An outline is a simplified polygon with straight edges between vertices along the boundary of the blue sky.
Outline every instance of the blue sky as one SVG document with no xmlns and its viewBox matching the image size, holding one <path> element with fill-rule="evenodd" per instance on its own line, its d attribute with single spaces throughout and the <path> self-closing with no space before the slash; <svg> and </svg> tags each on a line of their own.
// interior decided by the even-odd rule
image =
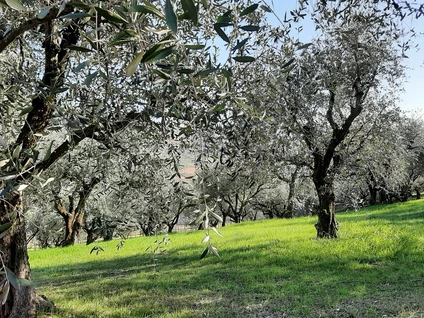
<svg viewBox="0 0 424 318">
<path fill-rule="evenodd" d="M 413 48 L 406 54 L 409 58 L 404 61 L 407 68 L 406 73 L 408 81 L 403 84 L 404 93 L 401 94 L 401 101 L 399 105 L 401 109 L 410 112 L 418 111 L 420 115 L 424 118 L 424 56 L 423 52 L 424 48 L 424 17 L 422 17 L 418 20 L 406 17 L 403 22 L 405 27 L 413 27 L 416 31 L 421 33 L 421 37 L 417 39 L 415 43 L 421 47 L 420 52 Z M 270 6 L 282 21 L 286 11 L 289 18 L 289 11 L 297 8 L 297 0 L 266 0 L 265 2 Z M 301 40 L 307 42 L 315 35 L 312 22 L 305 19 L 302 23 L 304 28 L 302 32 Z M 270 12 L 268 15 L 268 21 L 272 24 L 278 25 L 279 23 L 277 19 Z M 309 4 L 314 2 L 313 0 Z"/>
</svg>

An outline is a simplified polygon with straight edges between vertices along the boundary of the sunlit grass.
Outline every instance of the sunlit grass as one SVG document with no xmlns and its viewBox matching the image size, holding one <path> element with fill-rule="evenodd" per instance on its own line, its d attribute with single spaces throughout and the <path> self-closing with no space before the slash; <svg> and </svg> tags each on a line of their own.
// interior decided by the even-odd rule
<svg viewBox="0 0 424 318">
<path fill-rule="evenodd" d="M 92 246 L 81 245 L 67 248 L 32 251 L 30 255 L 34 281 L 38 291 L 53 301 L 59 309 L 52 317 L 282 317 L 424 317 L 424 200 L 367 208 L 358 211 L 337 214 L 341 224 L 339 240 L 315 240 L 315 216 L 288 220 L 267 220 L 228 226 L 220 229 L 224 239 L 210 233 L 221 256 L 219 259 L 210 255 L 202 260 L 198 259 L 205 246 L 200 243 L 204 235 L 202 230 L 169 235 L 170 243 L 162 253 L 155 255 L 157 260 L 154 266 L 153 255 L 146 248 L 154 245 L 154 238 L 143 237 L 126 240 L 123 249 L 116 250 L 117 241 L 97 243 L 105 252 L 89 254 Z"/>
</svg>

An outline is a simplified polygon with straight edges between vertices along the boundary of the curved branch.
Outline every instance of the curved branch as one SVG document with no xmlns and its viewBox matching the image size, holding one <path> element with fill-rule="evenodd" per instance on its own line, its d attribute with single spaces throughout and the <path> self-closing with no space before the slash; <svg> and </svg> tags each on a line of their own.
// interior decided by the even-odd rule
<svg viewBox="0 0 424 318">
<path fill-rule="evenodd" d="M 0 53 L 4 51 L 7 47 L 10 44 L 17 38 L 21 35 L 27 31 L 36 27 L 44 23 L 51 21 L 71 12 L 75 9 L 71 6 L 67 4 L 65 8 L 59 15 L 59 8 L 55 7 L 56 8 L 50 8 L 49 13 L 42 19 L 34 18 L 26 21 L 22 23 L 18 26 L 9 31 L 6 35 L 0 38 Z"/>
<path fill-rule="evenodd" d="M 72 44 L 75 45 L 79 38 L 79 24 L 72 24 L 66 27 L 62 32 L 62 38 L 60 42 L 56 33 L 57 27 L 54 23 L 48 22 L 46 28 L 45 40 L 43 44 L 45 51 L 45 66 L 44 75 L 42 81 L 44 85 L 50 87 L 51 92 L 49 96 L 45 96 L 40 94 L 32 100 L 32 104 L 33 108 L 28 115 L 24 125 L 17 139 L 16 144 L 22 144 L 24 149 L 29 149 L 35 146 L 38 139 L 35 133 L 40 133 L 45 130 L 53 114 L 53 110 L 56 103 L 56 97 L 57 93 L 53 90 L 63 86 L 65 74 L 65 69 L 69 60 L 69 50 L 67 47 Z"/>
<path fill-rule="evenodd" d="M 145 120 L 145 113 L 133 113 L 128 113 L 125 119 L 114 123 L 109 123 L 108 127 L 108 131 L 101 127 L 93 124 L 82 129 L 74 133 L 71 137 L 71 139 L 64 142 L 59 146 L 51 153 L 50 157 L 36 164 L 34 170 L 31 174 L 37 174 L 44 170 L 48 168 L 59 159 L 69 152 L 71 149 L 77 145 L 82 141 L 87 138 L 93 139 L 103 143 L 107 144 L 108 142 L 107 132 L 114 134 L 124 129 L 128 126 L 131 121 L 140 120 Z"/>
</svg>

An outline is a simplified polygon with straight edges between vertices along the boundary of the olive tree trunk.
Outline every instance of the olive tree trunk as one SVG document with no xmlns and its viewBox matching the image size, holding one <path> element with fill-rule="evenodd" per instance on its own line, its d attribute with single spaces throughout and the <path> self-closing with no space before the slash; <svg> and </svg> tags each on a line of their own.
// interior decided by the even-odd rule
<svg viewBox="0 0 424 318">
<path fill-rule="evenodd" d="M 335 218 L 335 209 L 334 178 L 342 164 L 342 155 L 336 150 L 344 141 L 354 120 L 359 116 L 363 108 L 362 106 L 365 93 L 360 88 L 360 79 L 357 78 L 353 87 L 354 97 L 354 106 L 351 106 L 349 115 L 345 118 L 341 125 L 336 122 L 333 116 L 335 104 L 336 94 L 330 89 L 326 118 L 330 127 L 333 135 L 323 147 L 318 141 L 320 139 L 313 125 L 305 125 L 303 128 L 303 138 L 311 152 L 313 157 L 313 165 L 311 166 L 313 174 L 312 178 L 317 194 L 319 200 L 318 221 L 315 226 L 317 230 L 317 238 L 337 238 L 337 232 L 339 225 Z"/>
<path fill-rule="evenodd" d="M 12 222 L 12 226 L 8 230 L 6 235 L 0 240 L 0 248 L 3 266 L 7 267 L 19 279 L 31 280 L 30 267 L 27 250 L 27 244 L 25 226 L 25 220 L 23 216 L 22 193 L 9 191 L 4 197 L 0 206 L 0 224 Z M 4 305 L 0 307 L 0 317 L 16 318 L 29 317 L 35 317 L 37 309 L 41 307 L 45 310 L 54 308 L 53 304 L 47 301 L 44 297 L 36 295 L 35 290 L 32 286 L 22 286 L 16 289 L 7 281 L 1 285 L 1 298 L 6 297 Z"/>
<path fill-rule="evenodd" d="M 79 233 L 83 227 L 83 223 L 84 219 L 86 203 L 94 187 L 100 182 L 100 178 L 95 177 L 88 183 L 82 183 L 82 188 L 77 194 L 78 198 L 78 202 L 76 206 L 74 204 L 74 196 L 70 195 L 69 198 L 69 207 L 67 210 L 61 198 L 57 195 L 55 196 L 54 203 L 55 208 L 59 215 L 61 215 L 64 220 L 65 224 L 65 237 L 60 246 L 68 246 L 73 245 L 77 243 Z"/>
<path fill-rule="evenodd" d="M 318 221 L 315 225 L 317 232 L 317 238 L 337 238 L 337 231 L 339 227 L 339 223 L 336 221 L 335 214 L 335 199 L 334 190 L 332 184 L 324 184 L 322 185 L 316 184 L 316 189 L 318 196 L 319 201 L 318 216 Z"/>
<path fill-rule="evenodd" d="M 37 145 L 38 135 L 45 130 L 51 118 L 56 101 L 55 90 L 63 85 L 64 71 L 69 59 L 68 46 L 76 43 L 79 36 L 79 31 L 77 25 L 71 25 L 62 30 L 62 36 L 60 40 L 57 35 L 57 30 L 53 22 L 54 17 L 49 15 L 45 25 L 45 38 L 43 45 L 45 52 L 45 71 L 42 81 L 44 86 L 51 89 L 51 95 L 41 94 L 32 100 L 32 109 L 29 113 L 13 147 L 19 144 L 22 148 L 19 158 L 14 159 L 23 162 L 28 160 L 26 153 L 30 152 Z M 23 214 L 22 195 L 20 191 L 10 190 L 2 193 L 0 204 L 0 224 L 11 222 L 12 226 L 7 231 L 5 236 L 0 239 L 0 248 L 2 260 L 2 266 L 7 267 L 17 278 L 30 279 L 30 266 L 28 258 L 26 241 L 25 222 Z M 32 286 L 22 286 L 18 288 L 8 286 L 10 279 L 3 282 L 0 293 L 5 299 L 5 304 L 0 307 L 0 318 L 30 318 L 36 316 L 37 307 L 41 304 L 50 308 L 54 306 L 42 297 L 37 296 Z M 21 175 L 14 181 L 18 182 L 24 179 L 30 180 L 32 175 L 41 171 L 36 167 L 29 172 Z M 25 25 L 9 33 L 17 32 L 16 37 L 25 30 Z M 7 45 L 13 41 L 13 37 L 8 41 L 2 41 L 1 52 Z M 44 20 L 43 18 L 38 21 L 33 20 L 34 27 Z M 50 162 L 42 168 L 47 168 L 53 161 L 52 157 Z"/>
</svg>

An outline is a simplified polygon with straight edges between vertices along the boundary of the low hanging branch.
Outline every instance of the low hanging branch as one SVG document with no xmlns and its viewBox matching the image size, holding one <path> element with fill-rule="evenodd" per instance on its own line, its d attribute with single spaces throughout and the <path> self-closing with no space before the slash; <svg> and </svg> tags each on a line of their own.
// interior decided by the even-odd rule
<svg viewBox="0 0 424 318">
<path fill-rule="evenodd" d="M 38 173 L 48 168 L 59 159 L 69 152 L 69 150 L 76 146 L 86 138 L 90 138 L 102 143 L 107 144 L 109 139 L 106 134 L 105 130 L 98 125 L 92 124 L 76 132 L 71 136 L 70 140 L 64 142 L 53 151 L 49 157 L 42 161 L 36 164 L 32 173 Z M 125 119 L 118 121 L 114 123 L 109 123 L 108 127 L 108 131 L 112 133 L 116 133 L 124 129 L 133 121 L 139 121 L 145 119 L 145 114 L 141 113 L 128 113 Z"/>
</svg>

